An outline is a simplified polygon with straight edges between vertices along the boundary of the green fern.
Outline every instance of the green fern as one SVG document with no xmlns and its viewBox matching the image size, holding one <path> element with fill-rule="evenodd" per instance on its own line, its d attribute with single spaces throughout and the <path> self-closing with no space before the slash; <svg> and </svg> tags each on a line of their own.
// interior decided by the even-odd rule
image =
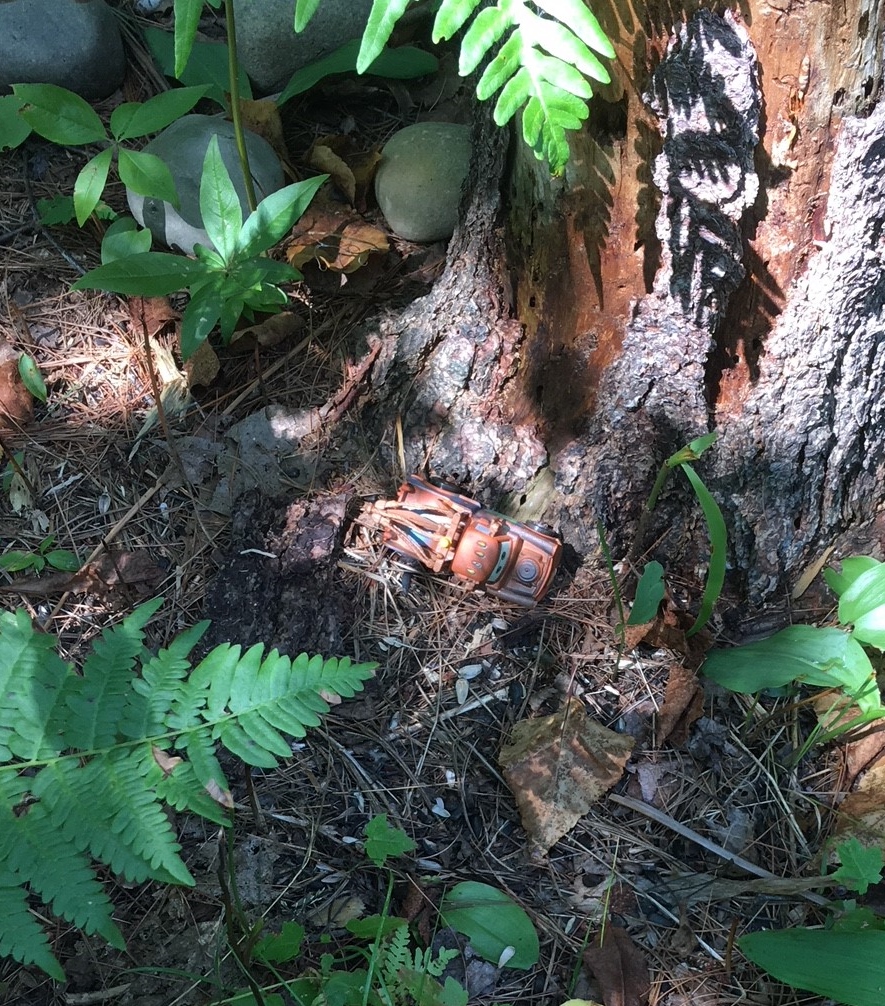
<svg viewBox="0 0 885 1006">
<path fill-rule="evenodd" d="M 596 18 L 581 0 L 500 0 L 493 6 L 483 6 L 483 0 L 442 0 L 434 22 L 433 41 L 449 39 L 474 17 L 461 42 L 459 73 L 466 76 L 475 70 L 505 35 L 509 35 L 485 68 L 477 86 L 477 96 L 484 101 L 499 92 L 494 111 L 495 122 L 503 127 L 521 108 L 523 137 L 539 159 L 546 159 L 555 173 L 561 173 L 569 157 L 567 131 L 578 129 L 589 114 L 587 103 L 594 93 L 589 79 L 605 84 L 611 80 L 608 72 L 595 53 L 613 60 L 615 52 Z M 365 72 L 387 43 L 395 24 L 407 7 L 410 0 L 374 0 L 357 63 L 359 72 Z M 298 23 L 302 28 L 318 5 L 318 0 L 298 0 Z"/>
<path fill-rule="evenodd" d="M 225 826 L 230 823 L 225 809 L 231 805 L 228 785 L 215 754 L 217 742 L 251 765 L 270 768 L 292 753 L 285 736 L 300 737 L 329 709 L 323 696 L 353 697 L 373 671 L 374 665 L 303 655 L 293 659 L 257 645 L 243 653 L 239 646 L 219 645 L 193 669 L 187 657 L 209 625 L 204 622 L 184 632 L 156 656 L 145 650 L 143 629 L 162 601 L 157 599 L 138 608 L 119 625 L 104 632 L 78 672 L 56 655 L 54 637 L 35 631 L 24 611 L 0 614 L 0 955 L 39 967 L 61 981 L 65 976 L 38 921 L 28 908 L 28 895 L 36 896 L 58 916 L 122 949 L 123 937 L 112 919 L 113 907 L 94 870 L 97 861 L 132 883 L 149 879 L 193 885 L 164 805 L 193 812 Z"/>
<path fill-rule="evenodd" d="M 411 948 L 408 925 L 403 924 L 393 930 L 382 945 L 372 944 L 372 950 L 380 980 L 378 996 L 383 1006 L 397 1006 L 413 1002 L 421 1006 L 464 1006 L 467 1001 L 467 992 L 456 982 L 448 977 L 444 986 L 434 979 L 441 977 L 447 965 L 460 954 L 458 950 L 441 949 L 435 957 L 431 949 Z"/>
</svg>

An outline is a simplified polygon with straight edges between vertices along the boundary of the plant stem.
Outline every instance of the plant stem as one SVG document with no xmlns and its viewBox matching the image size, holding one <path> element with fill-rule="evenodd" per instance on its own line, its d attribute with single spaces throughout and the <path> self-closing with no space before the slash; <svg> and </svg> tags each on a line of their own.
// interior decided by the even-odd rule
<svg viewBox="0 0 885 1006">
<path fill-rule="evenodd" d="M 245 139 L 240 100 L 239 81 L 239 67 L 237 54 L 235 20 L 233 0 L 224 0 L 228 50 L 228 64 L 231 113 L 236 143 L 241 165 L 249 207 L 254 213 L 257 203 Z"/>
</svg>

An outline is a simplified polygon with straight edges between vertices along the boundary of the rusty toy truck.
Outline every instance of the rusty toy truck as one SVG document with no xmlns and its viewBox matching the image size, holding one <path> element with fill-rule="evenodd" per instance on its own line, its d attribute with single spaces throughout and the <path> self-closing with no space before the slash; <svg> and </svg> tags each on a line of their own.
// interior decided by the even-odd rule
<svg viewBox="0 0 885 1006">
<path fill-rule="evenodd" d="M 379 500 L 365 505 L 359 522 L 381 532 L 382 541 L 389 549 L 438 573 L 451 574 L 470 589 L 480 589 L 501 600 L 526 606 L 534 606 L 548 591 L 561 558 L 562 543 L 548 526 L 517 521 L 484 507 L 449 485 L 431 482 L 413 474 L 400 486 L 396 500 Z"/>
</svg>

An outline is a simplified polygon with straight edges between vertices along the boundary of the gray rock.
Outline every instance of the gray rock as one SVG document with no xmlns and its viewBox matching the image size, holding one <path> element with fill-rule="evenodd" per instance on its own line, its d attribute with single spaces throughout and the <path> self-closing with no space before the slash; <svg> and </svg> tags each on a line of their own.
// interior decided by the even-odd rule
<svg viewBox="0 0 885 1006">
<path fill-rule="evenodd" d="M 202 225 L 199 201 L 199 194 L 204 158 L 212 135 L 217 135 L 222 158 L 238 193 L 244 218 L 250 213 L 231 121 L 222 118 L 202 115 L 188 115 L 176 121 L 146 145 L 145 150 L 161 158 L 169 166 L 181 202 L 178 210 L 162 200 L 142 197 L 126 189 L 130 209 L 137 221 L 150 229 L 155 238 L 169 246 L 191 254 L 195 243 L 214 247 Z M 259 202 L 266 196 L 284 185 L 283 170 L 273 148 L 263 139 L 247 130 L 246 141 L 256 198 Z"/>
<path fill-rule="evenodd" d="M 379 206 L 391 229 L 402 238 L 413 241 L 425 242 L 448 239 L 452 234 L 458 221 L 458 211 L 462 186 L 468 174 L 471 153 L 470 132 L 468 126 L 439 122 L 427 122 L 406 127 L 394 134 L 384 147 L 375 180 L 375 191 Z"/>
<path fill-rule="evenodd" d="M 281 90 L 295 71 L 314 62 L 348 42 L 362 36 L 373 0 L 323 0 L 304 31 L 295 35 L 293 30 L 294 16 L 294 0 L 235 0 L 237 49 L 240 62 L 258 89 L 265 93 Z"/>
<path fill-rule="evenodd" d="M 90 100 L 107 97 L 121 85 L 125 71 L 125 54 L 116 16 L 103 0 L 0 0 L 0 93 L 6 93 L 14 83 L 50 83 L 65 87 Z"/>
</svg>

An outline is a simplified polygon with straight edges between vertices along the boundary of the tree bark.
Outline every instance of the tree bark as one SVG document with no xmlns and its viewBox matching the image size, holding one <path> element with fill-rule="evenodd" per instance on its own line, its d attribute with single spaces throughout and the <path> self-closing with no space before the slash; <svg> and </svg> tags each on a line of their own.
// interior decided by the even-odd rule
<svg viewBox="0 0 885 1006">
<path fill-rule="evenodd" d="M 757 605 L 779 591 L 828 546 L 877 551 L 879 505 L 885 495 L 885 437 L 882 432 L 885 362 L 885 109 L 881 106 L 884 0 L 848 0 L 832 5 L 746 1 L 736 13 L 618 0 L 596 12 L 618 47 L 617 79 L 592 101 L 589 127 L 575 138 L 565 178 L 553 179 L 517 141 L 506 159 L 503 139 L 480 108 L 475 131 L 475 156 L 459 229 L 451 243 L 445 272 L 429 295 L 383 325 L 370 416 L 395 456 L 390 432 L 400 416 L 408 466 L 456 477 L 493 504 L 509 493 L 510 510 L 559 522 L 568 541 L 584 552 L 600 519 L 616 552 L 626 551 L 658 467 L 667 456 L 700 434 L 716 429 L 721 439 L 699 468 L 727 515 L 734 584 Z M 706 547 L 688 490 L 668 494 L 658 522 L 673 529 L 661 547 L 671 561 L 694 562 Z"/>
</svg>

